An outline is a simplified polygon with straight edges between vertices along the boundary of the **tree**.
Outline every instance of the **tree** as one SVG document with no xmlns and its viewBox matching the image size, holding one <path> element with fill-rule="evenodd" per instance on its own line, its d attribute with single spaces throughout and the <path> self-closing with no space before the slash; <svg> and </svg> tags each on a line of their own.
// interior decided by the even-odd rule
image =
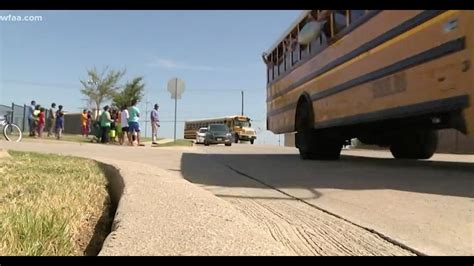
<svg viewBox="0 0 474 266">
<path fill-rule="evenodd" d="M 120 71 L 109 70 L 107 66 L 100 74 L 95 67 L 91 70 L 87 71 L 88 80 L 80 80 L 80 81 L 84 88 L 80 92 L 87 97 L 88 101 L 94 104 L 96 109 L 95 112 L 95 116 L 96 120 L 100 109 L 103 102 L 109 100 L 113 97 L 115 92 L 119 89 L 117 85 L 118 81 L 122 78 L 126 70 Z"/>
<path fill-rule="evenodd" d="M 113 99 L 113 105 L 120 107 L 124 105 L 130 106 L 133 99 L 135 99 L 139 103 L 142 99 L 144 95 L 144 90 L 145 84 L 141 82 L 143 81 L 143 77 L 135 77 L 131 82 L 127 82 L 123 90 L 118 92 L 114 92 Z"/>
</svg>

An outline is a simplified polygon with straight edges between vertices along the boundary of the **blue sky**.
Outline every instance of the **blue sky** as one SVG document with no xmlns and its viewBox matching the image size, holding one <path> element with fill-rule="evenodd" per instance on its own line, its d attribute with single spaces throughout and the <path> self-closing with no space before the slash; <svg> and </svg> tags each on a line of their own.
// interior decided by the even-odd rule
<svg viewBox="0 0 474 266">
<path fill-rule="evenodd" d="M 186 88 L 182 98 L 178 103 L 178 121 L 235 114 L 240 114 L 241 104 L 240 90 L 245 90 L 245 114 L 255 120 L 253 127 L 260 131 L 258 143 L 278 144 L 278 137 L 269 132 L 265 132 L 266 106 L 266 84 L 265 67 L 261 59 L 261 53 L 269 48 L 301 12 L 293 9 L 292 11 L 23 11 L 1 11 L 0 15 L 42 15 L 42 22 L 0 22 L 0 103 L 9 105 L 13 102 L 21 104 L 28 103 L 33 99 L 45 105 L 55 102 L 64 105 L 67 111 L 76 112 L 86 105 L 80 92 L 81 85 L 78 80 L 86 78 L 86 69 L 96 66 L 99 70 L 108 65 L 112 69 L 127 69 L 127 73 L 122 80 L 122 84 L 136 76 L 144 76 L 146 97 L 150 103 L 148 109 L 157 101 L 160 105 L 160 114 L 162 122 L 160 136 L 173 138 L 174 102 L 166 88 L 169 79 L 176 76 L 185 80 Z M 177 135 L 182 138 L 184 123 L 178 122 Z M 145 100 L 138 105 L 144 112 Z"/>
</svg>

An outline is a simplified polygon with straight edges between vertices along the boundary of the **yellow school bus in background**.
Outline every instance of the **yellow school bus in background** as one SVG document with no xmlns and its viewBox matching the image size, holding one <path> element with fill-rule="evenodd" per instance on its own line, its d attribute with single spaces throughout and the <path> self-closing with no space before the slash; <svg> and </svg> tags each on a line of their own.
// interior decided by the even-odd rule
<svg viewBox="0 0 474 266">
<path fill-rule="evenodd" d="M 429 159 L 437 148 L 437 129 L 454 128 L 470 136 L 474 136 L 474 73 L 472 65 L 474 57 L 474 11 L 416 10 L 309 10 L 304 12 L 263 56 L 267 69 L 267 129 L 278 134 L 295 132 L 295 143 L 302 159 L 338 159 L 344 142 L 356 137 L 363 143 L 389 147 L 395 158 L 416 159 Z M 324 26 L 311 42 L 300 43 L 298 36 L 309 22 Z"/>
<path fill-rule="evenodd" d="M 235 116 L 230 116 L 214 118 L 188 121 L 185 121 L 184 134 L 184 139 L 196 139 L 196 133 L 201 127 L 206 127 L 210 124 L 226 124 L 229 128 L 233 136 L 234 142 L 238 144 L 238 141 L 249 141 L 252 145 L 257 138 L 255 130 L 251 128 L 251 120 L 249 117 L 241 115 L 233 115 Z"/>
</svg>

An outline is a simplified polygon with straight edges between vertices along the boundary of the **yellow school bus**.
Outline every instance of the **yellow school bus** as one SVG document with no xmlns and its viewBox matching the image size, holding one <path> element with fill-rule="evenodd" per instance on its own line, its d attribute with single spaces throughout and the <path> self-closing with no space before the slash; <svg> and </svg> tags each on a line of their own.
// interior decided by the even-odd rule
<svg viewBox="0 0 474 266">
<path fill-rule="evenodd" d="M 474 95 L 472 62 L 474 58 L 474 11 L 432 10 L 307 10 L 299 17 L 272 47 L 263 54 L 263 59 L 267 66 L 267 128 L 276 134 L 296 132 L 295 143 L 302 159 L 338 159 L 343 143 L 352 138 L 357 138 L 364 143 L 389 147 L 395 158 L 416 159 L 429 159 L 437 148 L 437 129 L 452 128 L 474 137 Z M 315 37 L 309 41 L 299 41 L 311 35 Z M 310 31 L 304 26 L 311 24 L 314 30 Z"/>
<path fill-rule="evenodd" d="M 249 117 L 240 115 L 233 115 L 235 116 L 230 116 L 214 118 L 195 120 L 189 121 L 185 121 L 184 134 L 185 139 L 196 139 L 196 133 L 201 127 L 206 127 L 210 124 L 226 124 L 229 128 L 233 136 L 234 142 L 238 144 L 238 141 L 249 141 L 252 145 L 257 138 L 255 130 L 251 128 L 251 120 Z"/>
</svg>

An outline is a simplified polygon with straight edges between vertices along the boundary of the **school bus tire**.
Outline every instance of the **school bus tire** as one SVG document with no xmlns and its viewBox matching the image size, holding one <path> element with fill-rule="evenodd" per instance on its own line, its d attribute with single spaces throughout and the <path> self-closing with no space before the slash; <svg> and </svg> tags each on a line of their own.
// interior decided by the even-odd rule
<svg viewBox="0 0 474 266">
<path fill-rule="evenodd" d="M 295 128 L 297 132 L 295 136 L 295 140 L 302 160 L 335 160 L 339 159 L 343 142 L 337 139 L 333 139 L 325 135 L 323 135 L 313 128 L 314 116 L 312 105 L 309 95 L 303 94 L 298 101 L 295 122 Z"/>
<path fill-rule="evenodd" d="M 304 160 L 339 160 L 343 142 L 339 140 L 330 138 L 326 136 L 321 135 L 316 130 L 310 130 L 306 132 L 301 131 L 296 134 L 296 137 L 299 144 L 298 147 L 300 154 L 300 158 Z"/>
<path fill-rule="evenodd" d="M 394 140 L 390 146 L 390 150 L 395 159 L 428 159 L 432 157 L 436 150 L 438 141 L 438 135 L 436 130 L 413 130 L 415 131 L 407 132 L 394 139 Z"/>
</svg>

